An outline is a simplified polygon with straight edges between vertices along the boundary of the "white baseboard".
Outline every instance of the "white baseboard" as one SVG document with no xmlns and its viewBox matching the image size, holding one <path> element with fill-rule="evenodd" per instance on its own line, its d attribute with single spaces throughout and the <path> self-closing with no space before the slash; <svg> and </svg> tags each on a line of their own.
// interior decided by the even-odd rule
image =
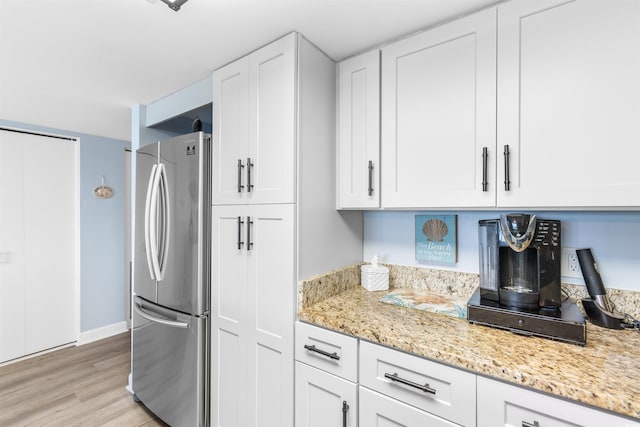
<svg viewBox="0 0 640 427">
<path fill-rule="evenodd" d="M 90 330 L 81 332 L 79 335 L 76 345 L 78 346 L 90 343 L 99 340 L 128 331 L 127 322 L 123 321 Z"/>
</svg>

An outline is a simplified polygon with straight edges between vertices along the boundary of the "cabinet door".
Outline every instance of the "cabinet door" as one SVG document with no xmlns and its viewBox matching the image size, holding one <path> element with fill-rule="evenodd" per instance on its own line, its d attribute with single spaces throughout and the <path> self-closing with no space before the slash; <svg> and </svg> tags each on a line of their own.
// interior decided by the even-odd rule
<svg viewBox="0 0 640 427">
<path fill-rule="evenodd" d="M 218 70 L 213 72 L 213 117 L 214 123 L 213 142 L 212 200 L 214 205 L 225 204 L 235 204 L 242 203 L 246 197 L 246 188 L 249 128 L 249 107 L 248 58 L 244 57 Z"/>
<path fill-rule="evenodd" d="M 248 325 L 245 313 L 250 309 L 246 303 L 247 298 L 246 218 L 247 206 L 214 206 L 212 213 L 212 240 L 211 321 L 212 325 L 211 350 L 211 426 L 238 426 L 247 425 L 243 416 L 247 392 L 247 365 L 248 361 L 246 348 Z"/>
<path fill-rule="evenodd" d="M 489 9 L 392 44 L 382 49 L 382 158 L 384 162 L 382 176 L 382 206 L 391 208 L 410 207 L 482 207 L 495 205 L 495 184 L 494 179 L 495 151 L 496 10 Z M 483 167 L 483 150 L 488 149 L 487 166 Z M 483 177 L 486 170 L 488 185 L 483 189 Z"/>
<path fill-rule="evenodd" d="M 568 1 L 562 0 L 527 1 L 517 0 L 499 5 L 498 68 L 498 148 L 509 145 L 511 191 L 504 191 L 502 159 L 498 168 L 501 185 L 498 190 L 498 205 L 508 207 L 575 207 L 640 206 L 640 170 L 637 166 L 640 135 L 640 50 L 637 43 L 640 38 L 640 2 L 633 0 L 606 2 L 595 0 Z"/>
<path fill-rule="evenodd" d="M 452 427 L 458 425 L 445 420 L 406 404 L 402 402 L 380 394 L 363 387 L 359 387 L 359 421 L 360 425 L 370 427 L 396 427 L 400 426 L 411 427 L 425 426 L 434 427 Z"/>
<path fill-rule="evenodd" d="M 338 67 L 338 128 L 337 163 L 337 208 L 376 208 L 380 206 L 380 104 L 380 51 L 376 50 L 341 62 Z"/>
<path fill-rule="evenodd" d="M 250 418 L 245 425 L 284 427 L 293 425 L 294 356 L 293 351 L 296 285 L 295 275 L 294 228 L 294 205 L 249 205 L 247 220 L 247 298 L 243 302 L 248 325 L 248 354 L 249 362 L 246 368 L 249 392 L 244 397 L 245 410 Z"/>
<path fill-rule="evenodd" d="M 546 395 L 479 376 L 477 382 L 478 409 L 477 420 L 478 427 L 496 427 L 500 426 L 509 427 L 532 426 L 551 427 L 600 426 L 615 427 L 638 426 L 639 424 L 629 420 Z"/>
<path fill-rule="evenodd" d="M 296 427 L 357 427 L 357 385 L 351 382 L 309 366 L 300 362 L 296 362 L 296 394 L 295 423 Z M 368 427 L 374 424 L 361 424 Z M 346 419 L 344 416 L 346 410 Z"/>
<path fill-rule="evenodd" d="M 296 34 L 292 33 L 256 51 L 249 56 L 249 141 L 246 171 L 247 177 L 247 194 L 249 203 L 295 203 L 295 118 Z"/>
</svg>

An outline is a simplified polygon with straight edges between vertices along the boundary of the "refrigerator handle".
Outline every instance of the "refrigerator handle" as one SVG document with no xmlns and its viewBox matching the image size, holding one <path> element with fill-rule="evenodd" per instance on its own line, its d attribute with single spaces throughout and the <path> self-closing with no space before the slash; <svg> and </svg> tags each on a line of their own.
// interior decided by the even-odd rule
<svg viewBox="0 0 640 427">
<path fill-rule="evenodd" d="M 144 225 L 146 256 L 150 275 L 152 280 L 155 280 L 155 271 L 152 260 L 153 257 L 151 243 L 151 232 L 152 226 L 151 221 L 152 211 L 152 196 L 157 169 L 157 165 L 154 164 L 151 171 L 146 195 Z"/>
<path fill-rule="evenodd" d="M 144 318 L 153 322 L 162 324 L 168 326 L 180 328 L 189 328 L 190 324 L 187 322 L 175 321 L 156 317 L 143 310 L 143 307 L 136 301 L 134 305 L 135 310 L 138 314 Z"/>
<path fill-rule="evenodd" d="M 162 163 L 156 168 L 156 172 L 153 178 L 153 182 L 151 191 L 149 215 L 149 243 L 151 254 L 151 259 L 153 270 L 156 280 L 161 280 L 161 273 L 159 260 L 158 233 L 157 225 L 158 207 L 158 197 L 161 175 L 160 171 L 163 167 Z"/>
<path fill-rule="evenodd" d="M 157 276 L 159 281 L 163 280 L 166 269 L 170 244 L 170 224 L 171 226 L 170 214 L 171 208 L 168 181 L 165 165 L 161 163 L 158 168 L 159 172 L 159 185 L 162 210 L 162 222 L 160 230 L 161 234 L 160 243 L 157 256 L 159 263 Z"/>
</svg>

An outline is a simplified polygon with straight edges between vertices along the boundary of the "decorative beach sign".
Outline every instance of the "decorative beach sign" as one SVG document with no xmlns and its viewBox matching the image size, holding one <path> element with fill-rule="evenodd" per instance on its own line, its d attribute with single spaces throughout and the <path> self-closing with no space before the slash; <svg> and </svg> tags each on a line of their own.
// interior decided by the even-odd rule
<svg viewBox="0 0 640 427">
<path fill-rule="evenodd" d="M 415 252 L 417 260 L 438 263 L 457 263 L 457 215 L 415 215 Z"/>
</svg>

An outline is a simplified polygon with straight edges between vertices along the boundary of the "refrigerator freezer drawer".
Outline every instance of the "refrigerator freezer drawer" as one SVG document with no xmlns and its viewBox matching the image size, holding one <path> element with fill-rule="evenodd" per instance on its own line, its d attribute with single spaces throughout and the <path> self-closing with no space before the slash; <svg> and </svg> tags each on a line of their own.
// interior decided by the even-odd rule
<svg viewBox="0 0 640 427">
<path fill-rule="evenodd" d="M 134 392 L 144 405 L 164 421 L 173 427 L 188 426 L 206 426 L 208 417 L 208 371 L 207 340 L 210 320 L 206 317 L 195 317 L 172 311 L 147 301 L 139 297 L 135 298 L 132 337 L 133 346 L 132 369 L 132 384 Z"/>
</svg>

